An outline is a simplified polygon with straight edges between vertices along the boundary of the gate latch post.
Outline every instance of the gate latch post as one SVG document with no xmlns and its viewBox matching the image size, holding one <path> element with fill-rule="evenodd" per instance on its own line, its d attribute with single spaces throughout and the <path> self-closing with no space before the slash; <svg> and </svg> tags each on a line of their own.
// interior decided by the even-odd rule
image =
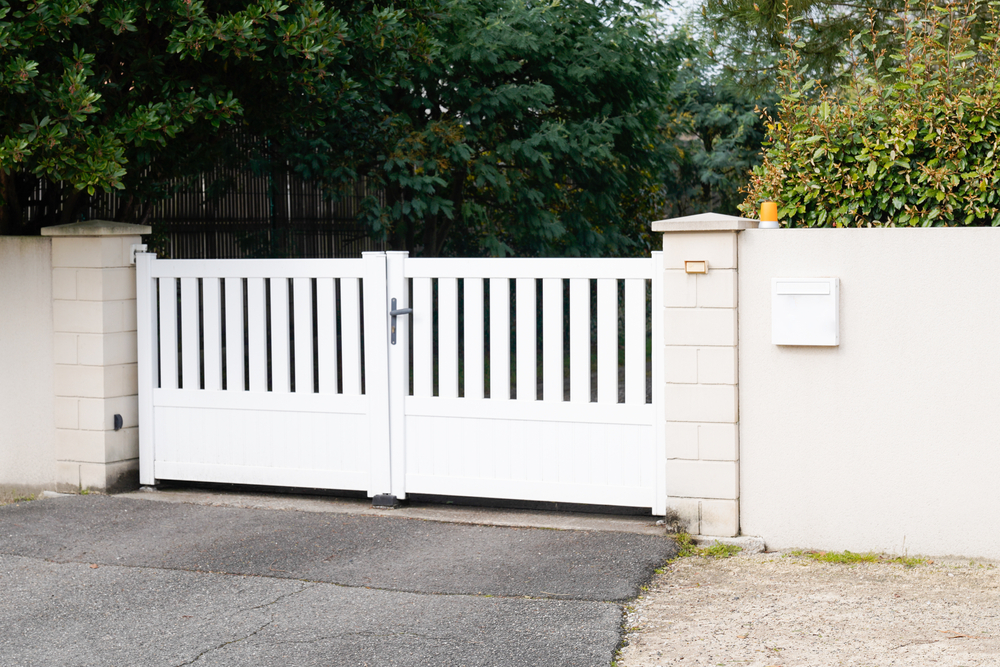
<svg viewBox="0 0 1000 667">
<path fill-rule="evenodd" d="M 391 302 L 391 308 L 390 312 L 391 320 L 391 344 L 396 345 L 396 318 L 400 315 L 408 315 L 413 313 L 412 308 L 396 309 L 397 299 L 392 297 Z"/>
</svg>

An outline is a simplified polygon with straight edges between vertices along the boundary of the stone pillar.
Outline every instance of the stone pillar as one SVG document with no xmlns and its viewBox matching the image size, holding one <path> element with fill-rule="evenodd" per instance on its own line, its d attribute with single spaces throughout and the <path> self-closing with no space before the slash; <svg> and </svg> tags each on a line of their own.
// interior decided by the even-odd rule
<svg viewBox="0 0 1000 667">
<path fill-rule="evenodd" d="M 131 245 L 141 243 L 140 235 L 152 232 L 150 226 L 98 221 L 86 222 L 42 228 L 42 235 L 52 237 L 52 292 L 53 296 L 56 487 L 62 491 L 92 490 L 111 492 L 138 487 L 136 287 L 135 267 L 131 262 Z M 121 428 L 115 430 L 115 414 L 122 416 Z"/>
<path fill-rule="evenodd" d="M 738 233 L 744 229 L 757 227 L 758 221 L 710 213 L 653 222 L 652 231 L 663 233 L 664 287 L 663 293 L 665 387 L 664 396 L 668 505 L 678 512 L 692 534 L 722 536 L 739 535 L 739 498 L 738 287 Z"/>
</svg>

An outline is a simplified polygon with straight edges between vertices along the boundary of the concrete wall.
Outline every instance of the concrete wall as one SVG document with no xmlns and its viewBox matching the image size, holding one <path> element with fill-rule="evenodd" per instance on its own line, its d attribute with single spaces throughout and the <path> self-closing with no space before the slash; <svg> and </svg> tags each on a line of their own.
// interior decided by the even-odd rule
<svg viewBox="0 0 1000 667">
<path fill-rule="evenodd" d="M 39 237 L 0 237 L 0 491 L 30 493 L 55 488 L 55 441 L 53 379 L 53 329 L 51 239 Z"/>
<path fill-rule="evenodd" d="M 899 229 L 749 230 L 739 233 L 739 360 L 741 479 L 741 529 L 744 534 L 763 536 L 770 546 L 940 555 L 953 554 L 1000 559 L 1000 229 Z M 840 346 L 824 348 L 771 345 L 771 277 L 840 277 Z"/>
</svg>

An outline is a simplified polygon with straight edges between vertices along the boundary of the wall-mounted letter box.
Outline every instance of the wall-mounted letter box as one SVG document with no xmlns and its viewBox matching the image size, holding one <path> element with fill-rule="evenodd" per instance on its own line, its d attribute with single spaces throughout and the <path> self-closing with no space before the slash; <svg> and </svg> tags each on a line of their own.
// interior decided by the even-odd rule
<svg viewBox="0 0 1000 667">
<path fill-rule="evenodd" d="M 772 278 L 772 343 L 776 345 L 803 346 L 839 346 L 839 278 Z"/>
</svg>

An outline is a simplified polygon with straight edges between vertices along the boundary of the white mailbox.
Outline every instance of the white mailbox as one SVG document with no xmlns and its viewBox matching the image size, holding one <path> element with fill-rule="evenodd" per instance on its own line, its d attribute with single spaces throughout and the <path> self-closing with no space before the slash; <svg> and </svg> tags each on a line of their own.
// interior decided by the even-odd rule
<svg viewBox="0 0 1000 667">
<path fill-rule="evenodd" d="M 839 278 L 772 278 L 772 343 L 776 345 L 803 346 L 839 346 Z"/>
</svg>

